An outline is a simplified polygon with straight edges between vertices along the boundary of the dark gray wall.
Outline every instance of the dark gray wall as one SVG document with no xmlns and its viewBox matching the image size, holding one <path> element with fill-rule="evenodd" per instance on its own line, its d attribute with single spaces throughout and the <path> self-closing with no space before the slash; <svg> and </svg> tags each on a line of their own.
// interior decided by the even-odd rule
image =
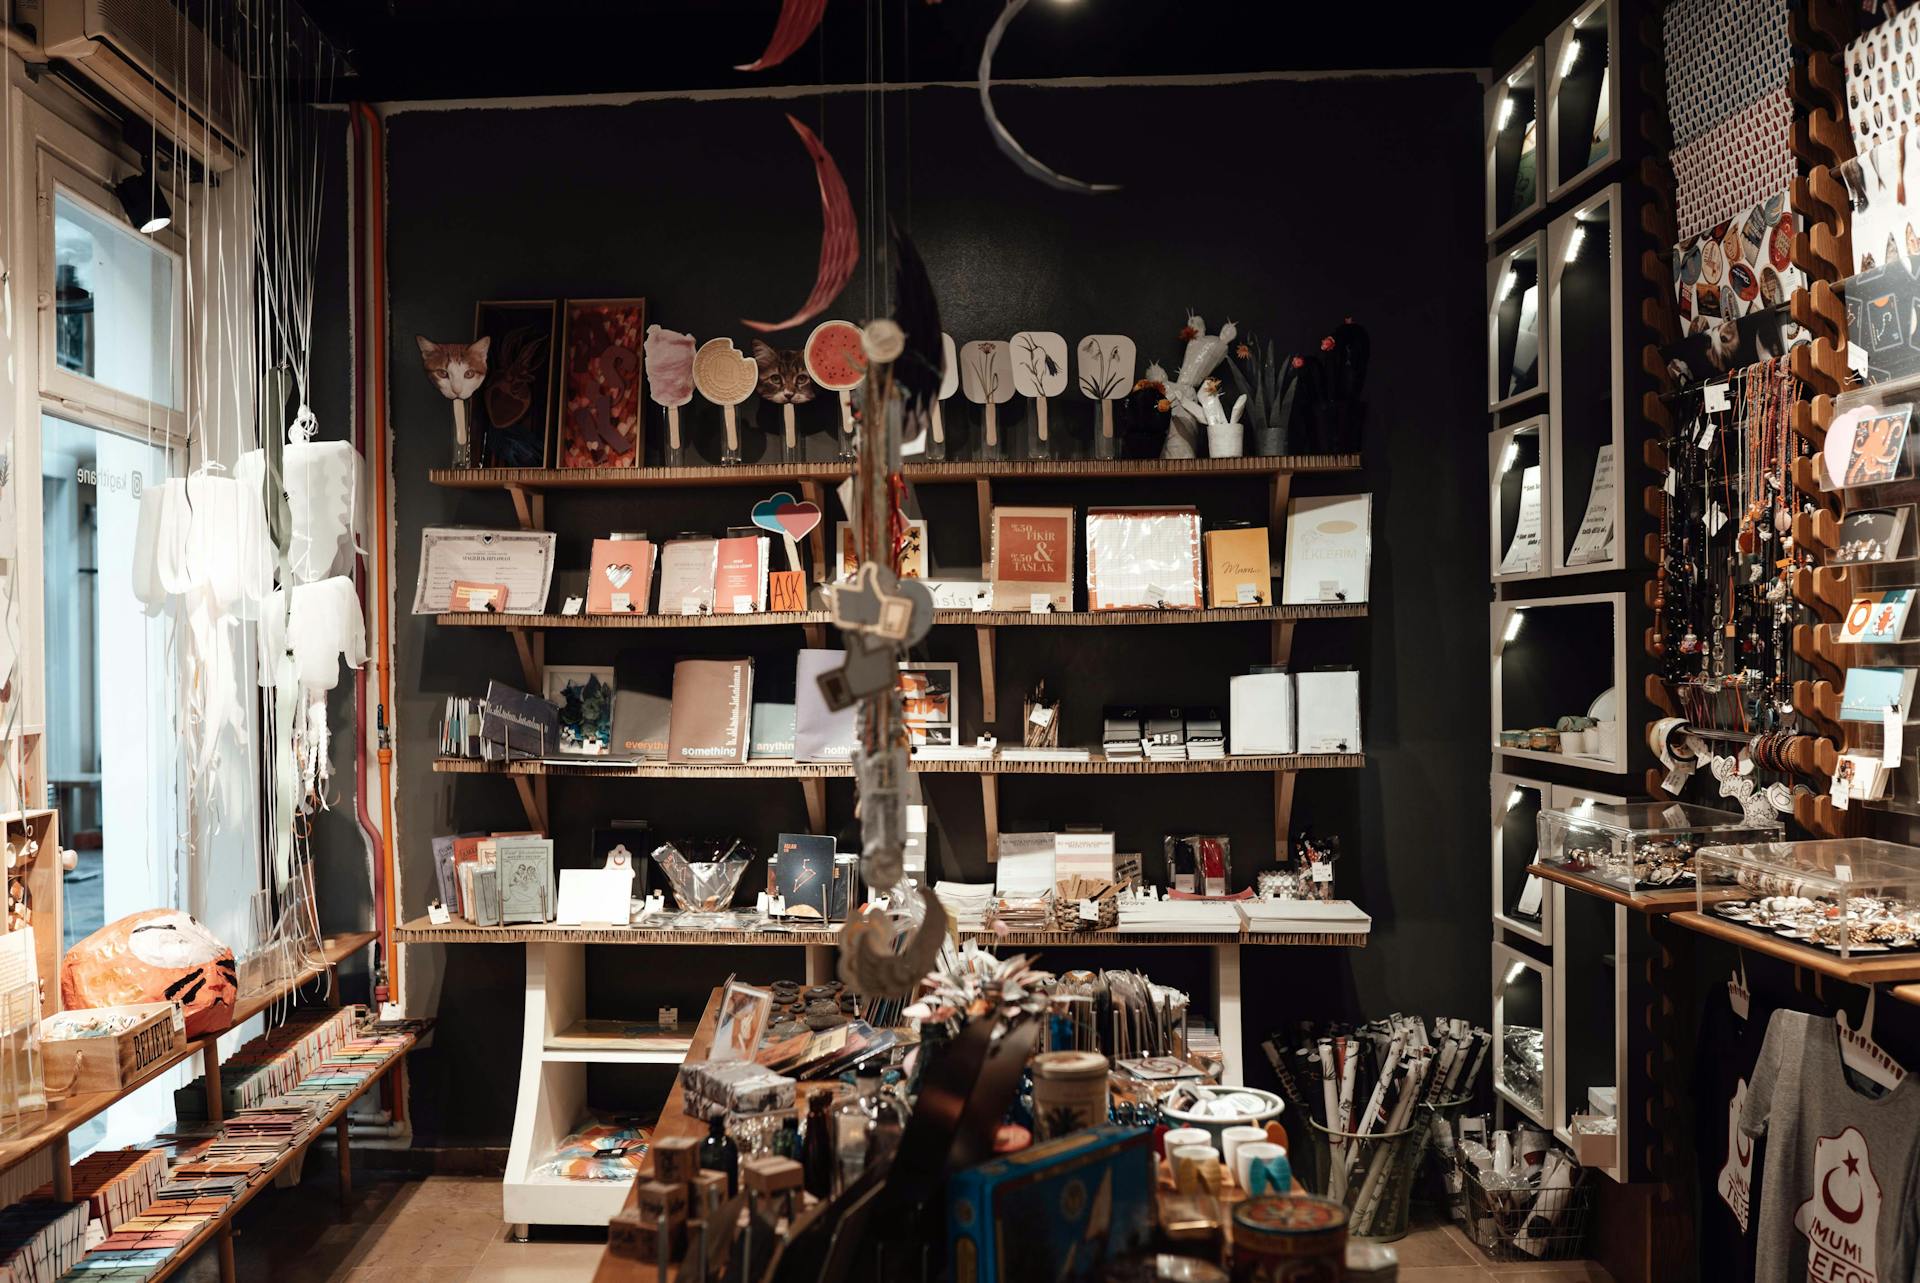
<svg viewBox="0 0 1920 1283">
<path fill-rule="evenodd" d="M 1293 821 L 1344 838 L 1338 885 L 1375 915 L 1373 945 L 1362 951 L 1258 949 L 1244 957 L 1250 1040 L 1294 1016 L 1411 1010 L 1487 1016 L 1485 519 L 1479 132 L 1482 88 L 1472 74 L 1450 74 L 1213 86 L 1000 91 L 1002 115 L 1036 152 L 1083 176 L 1121 180 L 1127 190 L 1098 200 L 1059 194 L 1019 176 L 991 145 L 970 92 L 940 89 L 892 95 L 887 114 L 891 210 L 916 238 L 940 294 L 945 327 L 961 341 L 1033 328 L 1134 334 L 1142 357 L 1175 360 L 1185 308 L 1306 346 L 1348 315 L 1370 327 L 1375 362 L 1363 473 L 1301 481 L 1301 493 L 1372 490 L 1376 515 L 1371 618 L 1301 626 L 1297 663 L 1357 662 L 1363 670 L 1367 768 L 1302 776 Z M 413 337 L 465 338 L 477 298 L 646 296 L 651 318 L 700 336 L 750 337 L 738 317 L 783 315 L 811 284 L 819 227 L 812 172 L 781 111 L 824 129 L 861 209 L 868 186 L 858 97 L 787 101 L 658 102 L 622 107 L 402 112 L 389 120 L 389 252 L 400 607 L 409 601 L 423 524 L 512 524 L 505 495 L 433 488 L 424 475 L 447 457 L 448 408 L 420 373 Z M 442 700 L 518 674 L 509 639 L 401 616 L 396 657 L 402 915 L 425 912 L 433 834 L 520 823 L 512 788 L 501 780 L 430 773 Z M 523 958 L 518 948 L 468 946 L 414 951 L 423 977 L 441 968 L 438 1036 L 409 1075 L 421 1144 L 504 1144 L 516 1077 Z M 1226 677 L 1265 657 L 1263 626 L 1003 632 L 1000 668 L 1004 701 L 1041 673 L 1067 692 L 1068 737 L 1090 738 L 1103 699 L 1226 703 Z M 1230 832 L 1239 882 L 1273 861 L 1271 780 L 1250 775 L 1138 780 L 1008 778 L 1001 791 L 1005 826 L 1106 821 L 1129 849 L 1157 850 L 1169 830 Z M 764 852 L 777 831 L 805 824 L 799 789 L 790 783 L 555 781 L 551 805 L 563 863 L 583 861 L 587 830 L 608 817 L 645 817 L 670 830 L 733 829 Z M 601 1015 L 647 1012 L 666 1000 L 691 1009 L 731 968 L 756 977 L 800 971 L 798 951 L 604 949 L 591 958 L 590 1000 Z M 548 507 L 563 565 L 584 566 L 591 536 L 614 528 L 662 531 L 743 521 L 751 493 L 714 491 L 557 496 Z M 1213 521 L 1265 515 L 1258 482 L 1179 488 L 1005 486 L 1006 501 L 1192 501 Z M 977 788 L 966 778 L 933 778 L 941 876 L 984 877 Z M 977 564 L 971 496 L 923 489 L 937 561 Z M 550 638 L 549 661 L 612 663 L 615 637 L 582 632 Z M 594 1083 L 596 1104 L 644 1106 L 655 1085 L 610 1079 Z M 937 630 L 927 654 L 975 666 L 970 630 Z M 1176 950 L 1160 966 L 1205 987 L 1204 957 Z M 867 282 L 857 277 L 833 312 L 857 320 L 867 314 Z M 802 644 L 795 632 L 756 634 L 748 648 L 770 657 Z M 714 647 L 692 635 L 659 641 L 659 657 Z M 837 784 L 830 799 L 835 827 L 851 822 L 851 791 Z M 822 401 L 805 421 L 829 431 L 833 407 Z M 709 406 L 688 412 L 709 441 Z M 1076 425 L 1088 411 L 1057 402 Z"/>
</svg>

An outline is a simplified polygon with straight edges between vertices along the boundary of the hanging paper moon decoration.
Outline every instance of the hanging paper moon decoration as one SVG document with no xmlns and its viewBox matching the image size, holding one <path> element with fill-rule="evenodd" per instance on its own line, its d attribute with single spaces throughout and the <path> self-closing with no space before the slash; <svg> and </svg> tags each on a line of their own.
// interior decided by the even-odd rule
<svg viewBox="0 0 1920 1283">
<path fill-rule="evenodd" d="M 1090 183 L 1064 174 L 1045 165 L 1024 149 L 999 120 L 990 97 L 992 59 L 1012 19 L 1025 8 L 1027 0 L 1007 0 L 1006 6 L 988 33 L 982 51 L 978 72 L 978 90 L 982 108 L 990 133 L 999 149 L 1028 175 L 1060 190 L 1086 194 L 1118 191 L 1120 185 Z"/>
<path fill-rule="evenodd" d="M 827 0 L 783 0 L 781 13 L 765 51 L 755 62 L 735 66 L 739 71 L 760 71 L 782 63 L 807 41 L 822 20 Z"/>
<path fill-rule="evenodd" d="M 848 191 L 835 162 L 816 136 L 793 115 L 786 116 L 815 162 L 821 197 L 823 226 L 816 281 L 810 295 L 794 315 L 780 322 L 742 321 L 748 327 L 761 332 L 771 332 L 804 324 L 819 314 L 845 288 L 859 260 L 858 228 Z"/>
</svg>

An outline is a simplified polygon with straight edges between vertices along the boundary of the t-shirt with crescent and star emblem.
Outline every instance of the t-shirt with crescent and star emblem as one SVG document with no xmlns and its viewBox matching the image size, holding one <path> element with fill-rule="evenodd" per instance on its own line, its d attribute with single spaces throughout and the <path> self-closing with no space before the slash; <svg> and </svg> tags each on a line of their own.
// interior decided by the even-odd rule
<svg viewBox="0 0 1920 1283">
<path fill-rule="evenodd" d="M 1783 1009 L 1773 1015 L 1746 1097 L 1741 1126 L 1746 1135 L 1766 1138 L 1766 1178 L 1759 1192 L 1755 1276 L 1759 1283 L 1915 1283 L 1920 1274 L 1920 1085 L 1911 1074 L 1894 1090 L 1880 1092 L 1848 1074 L 1843 1065 L 1833 1019 Z"/>
</svg>

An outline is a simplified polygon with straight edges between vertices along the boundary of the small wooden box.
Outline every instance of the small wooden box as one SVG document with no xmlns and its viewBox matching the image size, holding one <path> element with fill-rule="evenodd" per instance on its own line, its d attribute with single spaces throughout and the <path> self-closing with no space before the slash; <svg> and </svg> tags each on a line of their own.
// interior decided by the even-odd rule
<svg viewBox="0 0 1920 1283">
<path fill-rule="evenodd" d="M 41 1049 L 48 1095 L 52 1100 L 85 1093 L 124 1091 L 173 1061 L 186 1049 L 183 1014 L 174 1003 L 149 1003 L 91 1009 L 78 1013 L 57 1013 L 42 1020 Z M 106 1015 L 127 1014 L 140 1017 L 133 1026 L 116 1034 L 81 1038 L 56 1037 L 57 1028 L 79 1015 Z"/>
</svg>

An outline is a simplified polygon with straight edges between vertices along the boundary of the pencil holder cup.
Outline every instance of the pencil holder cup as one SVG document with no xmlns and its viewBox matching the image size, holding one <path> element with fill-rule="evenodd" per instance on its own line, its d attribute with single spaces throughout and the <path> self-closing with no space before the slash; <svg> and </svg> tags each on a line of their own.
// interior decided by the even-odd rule
<svg viewBox="0 0 1920 1283">
<path fill-rule="evenodd" d="M 1313 1191 L 1343 1204 L 1349 1209 L 1349 1239 L 1389 1241 L 1404 1237 L 1408 1227 L 1410 1198 L 1414 1179 L 1426 1146 L 1430 1120 L 1422 1117 L 1416 1125 L 1394 1131 L 1376 1131 L 1366 1134 L 1332 1131 L 1310 1120 L 1316 1172 L 1322 1186 Z"/>
<path fill-rule="evenodd" d="M 1208 424 L 1207 429 L 1208 457 L 1218 458 L 1239 457 L 1244 453 L 1244 441 L 1245 425 L 1236 421 L 1224 424 Z"/>
</svg>

